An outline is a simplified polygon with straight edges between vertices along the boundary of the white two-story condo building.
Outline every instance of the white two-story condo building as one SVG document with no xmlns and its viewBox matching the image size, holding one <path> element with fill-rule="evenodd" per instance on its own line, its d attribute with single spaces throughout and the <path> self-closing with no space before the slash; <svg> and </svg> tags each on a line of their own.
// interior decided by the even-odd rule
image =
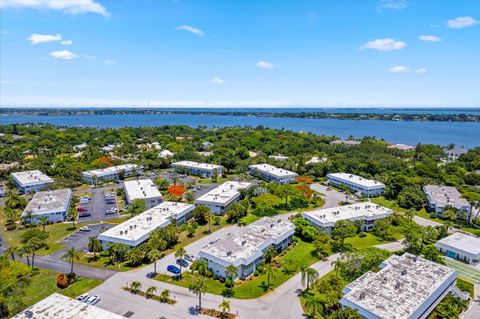
<svg viewBox="0 0 480 319">
<path fill-rule="evenodd" d="M 200 258 L 207 260 L 209 268 L 216 276 L 227 277 L 225 273 L 227 267 L 231 265 L 235 266 L 238 271 L 238 277 L 243 279 L 251 275 L 262 260 L 264 252 L 272 245 L 277 252 L 280 252 L 287 248 L 291 242 L 294 232 L 295 225 L 290 222 L 267 217 L 264 217 L 231 235 L 221 239 L 208 247 L 202 249 L 199 253 Z"/>
<path fill-rule="evenodd" d="M 60 189 L 62 190 L 42 191 L 35 193 L 33 197 L 22 213 L 22 217 L 24 217 L 31 213 L 32 222 L 38 222 L 38 217 L 42 216 L 46 216 L 50 222 L 62 222 L 67 220 L 67 212 L 69 208 L 72 195 L 72 191 L 69 189 Z"/>
<path fill-rule="evenodd" d="M 54 183 L 52 179 L 45 174 L 37 170 L 30 170 L 32 171 L 27 171 L 11 173 L 11 176 L 16 186 L 22 193 L 26 194 L 34 191 L 38 191 L 46 188 L 48 184 Z"/>
<path fill-rule="evenodd" d="M 125 319 L 125 317 L 84 302 L 74 299 L 68 297 L 58 293 L 54 293 L 49 296 L 12 317 L 11 319 L 92 319 Z"/>
<path fill-rule="evenodd" d="M 122 164 L 124 165 L 113 166 L 102 169 L 98 169 L 87 171 L 82 173 L 83 180 L 89 184 L 95 185 L 101 181 L 115 180 L 119 179 L 121 172 L 125 176 L 129 176 L 137 174 L 143 172 L 143 167 L 139 166 L 135 164 Z"/>
<path fill-rule="evenodd" d="M 438 241 L 435 246 L 440 252 L 451 258 L 460 260 L 470 264 L 476 265 L 480 265 L 480 238 L 474 236 L 457 232 Z"/>
<path fill-rule="evenodd" d="M 384 184 L 377 181 L 364 178 L 363 177 L 347 173 L 331 173 L 326 176 L 328 179 L 330 184 L 336 186 L 344 185 L 348 187 L 355 193 L 360 192 L 363 196 L 367 197 L 379 195 L 383 194 L 385 186 Z"/>
<path fill-rule="evenodd" d="M 262 179 L 280 184 L 285 184 L 294 182 L 295 178 L 299 176 L 297 173 L 276 167 L 272 165 L 266 164 L 257 164 L 253 165 L 249 165 L 250 174 L 258 177 Z"/>
<path fill-rule="evenodd" d="M 195 162 L 191 161 L 180 161 L 178 162 L 172 163 L 172 167 L 176 172 L 181 173 L 185 173 L 205 177 L 213 177 L 216 170 L 217 175 L 221 175 L 223 171 L 223 166 L 214 164 L 202 163 Z"/>
<path fill-rule="evenodd" d="M 224 213 L 230 204 L 231 204 L 239 199 L 241 194 L 240 195 L 240 190 L 249 188 L 252 184 L 248 182 L 228 181 L 219 186 L 196 199 L 195 204 L 200 205 L 204 205 L 210 208 L 213 213 L 218 215 Z"/>
<path fill-rule="evenodd" d="M 449 206 L 460 210 L 464 212 L 467 219 L 469 219 L 471 214 L 471 206 L 469 202 L 465 199 L 461 197 L 461 195 L 456 188 L 449 186 L 429 185 L 422 187 L 427 198 L 429 210 L 436 213 L 438 216 L 442 216 L 442 214 L 446 207 Z"/>
<path fill-rule="evenodd" d="M 147 209 L 151 208 L 159 204 L 163 201 L 163 197 L 158 189 L 151 179 L 138 179 L 140 180 L 125 181 L 124 186 L 125 196 L 127 204 L 131 204 L 135 199 L 141 199 L 145 201 Z"/>
<path fill-rule="evenodd" d="M 302 217 L 307 220 L 319 230 L 330 234 L 337 221 L 344 220 L 349 220 L 354 221 L 359 220 L 363 222 L 362 227 L 363 231 L 372 229 L 376 220 L 386 217 L 394 213 L 392 210 L 376 204 L 368 202 L 362 202 L 349 205 L 303 212 Z"/>
<path fill-rule="evenodd" d="M 156 206 L 102 233 L 98 237 L 102 244 L 105 250 L 110 243 L 121 243 L 129 246 L 130 247 L 136 247 L 147 240 L 152 232 L 157 229 L 165 227 L 171 223 L 172 219 L 176 219 L 178 226 L 190 218 L 190 212 L 194 209 L 194 205 L 175 202 L 164 202 Z"/>
<path fill-rule="evenodd" d="M 469 297 L 461 293 L 454 285 L 457 274 L 453 269 L 416 256 L 406 253 L 401 256 L 393 255 L 382 263 L 378 272 L 370 271 L 348 285 L 343 290 L 344 296 L 340 301 L 341 305 L 358 311 L 361 316 L 368 319 L 423 319 L 428 317 L 438 303 L 451 291 L 464 299 Z"/>
</svg>

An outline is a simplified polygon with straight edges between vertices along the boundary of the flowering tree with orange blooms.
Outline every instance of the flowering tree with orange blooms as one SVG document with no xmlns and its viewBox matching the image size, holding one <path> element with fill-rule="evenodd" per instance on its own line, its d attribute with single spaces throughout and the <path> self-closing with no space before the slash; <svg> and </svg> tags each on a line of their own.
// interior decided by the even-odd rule
<svg viewBox="0 0 480 319">
<path fill-rule="evenodd" d="M 298 176 L 295 180 L 296 183 L 300 183 L 311 184 L 313 183 L 313 179 L 309 178 L 311 177 L 305 176 Z"/>
<path fill-rule="evenodd" d="M 311 199 L 313 194 L 313 191 L 308 187 L 304 185 L 295 185 L 295 188 L 303 194 L 306 199 Z"/>
<path fill-rule="evenodd" d="M 172 195 L 178 196 L 182 196 L 185 192 L 186 190 L 184 186 L 179 186 L 172 185 L 168 187 L 167 192 Z"/>
<path fill-rule="evenodd" d="M 91 163 L 96 167 L 105 168 L 105 167 L 109 167 L 113 165 L 109 158 L 107 156 L 102 156 Z"/>
</svg>

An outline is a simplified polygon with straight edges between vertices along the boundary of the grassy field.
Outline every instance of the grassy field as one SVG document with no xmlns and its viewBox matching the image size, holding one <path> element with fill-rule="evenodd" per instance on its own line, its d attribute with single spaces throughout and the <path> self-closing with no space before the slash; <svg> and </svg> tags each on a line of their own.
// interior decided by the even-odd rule
<svg viewBox="0 0 480 319">
<path fill-rule="evenodd" d="M 22 300 L 25 305 L 29 306 L 43 299 L 51 294 L 56 292 L 70 297 L 74 298 L 97 286 L 103 282 L 101 280 L 86 278 L 81 278 L 76 282 L 72 284 L 66 289 L 61 289 L 56 286 L 56 277 L 59 273 L 49 270 L 43 269 L 39 269 L 30 280 L 28 286 L 23 289 L 23 295 Z"/>
<path fill-rule="evenodd" d="M 312 254 L 314 248 L 312 243 L 300 242 L 298 244 L 287 252 L 283 256 L 279 257 L 279 262 L 288 264 L 290 260 L 292 263 L 292 272 L 286 272 L 280 268 L 274 268 L 275 275 L 268 290 L 266 284 L 267 280 L 265 274 L 262 274 L 252 279 L 235 285 L 233 289 L 234 297 L 241 299 L 248 299 L 257 298 L 274 289 L 282 284 L 293 276 L 294 274 L 299 272 L 302 264 L 310 265 L 318 260 Z M 198 275 L 186 272 L 181 280 L 175 279 L 167 275 L 158 275 L 155 279 L 162 281 L 178 285 L 187 288 L 194 282 Z M 215 294 L 222 294 L 226 289 L 225 285 L 219 281 L 209 278 L 207 280 L 208 292 Z"/>
<path fill-rule="evenodd" d="M 383 239 L 379 238 L 371 233 L 366 233 L 366 236 L 364 237 L 357 236 L 350 238 L 345 239 L 345 243 L 353 245 L 352 246 L 352 247 L 357 249 L 369 247 L 390 242 L 391 241 L 384 241 Z M 395 235 L 394 233 L 395 240 L 397 240 L 403 238 L 403 237 L 400 233 L 396 233 Z"/>
</svg>

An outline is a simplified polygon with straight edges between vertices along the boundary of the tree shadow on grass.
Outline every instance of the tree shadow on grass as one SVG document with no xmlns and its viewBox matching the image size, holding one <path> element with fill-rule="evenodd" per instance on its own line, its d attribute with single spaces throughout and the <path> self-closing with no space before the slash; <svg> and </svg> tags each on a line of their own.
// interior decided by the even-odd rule
<svg viewBox="0 0 480 319">
<path fill-rule="evenodd" d="M 231 288 L 226 288 L 221 292 L 223 293 L 221 293 L 223 297 L 230 298 L 234 297 L 235 293 L 235 291 Z"/>
</svg>

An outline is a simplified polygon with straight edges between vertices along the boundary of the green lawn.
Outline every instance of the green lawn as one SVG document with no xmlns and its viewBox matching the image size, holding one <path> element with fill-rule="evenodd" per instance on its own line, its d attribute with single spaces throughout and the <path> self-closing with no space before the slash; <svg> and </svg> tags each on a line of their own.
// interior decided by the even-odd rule
<svg viewBox="0 0 480 319">
<path fill-rule="evenodd" d="M 469 281 L 465 280 L 461 278 L 457 278 L 456 286 L 461 290 L 464 291 L 468 291 L 471 298 L 474 298 L 474 284 Z"/>
<path fill-rule="evenodd" d="M 243 224 L 248 225 L 258 220 L 259 218 L 259 217 L 253 214 L 249 214 L 246 216 L 241 218 Z"/>
<path fill-rule="evenodd" d="M 23 290 L 23 295 L 22 300 L 25 305 L 29 306 L 41 300 L 55 292 L 74 298 L 97 286 L 103 282 L 101 280 L 86 278 L 79 278 L 79 280 L 65 289 L 61 289 L 56 286 L 56 278 L 59 273 L 46 269 L 40 269 L 35 271 L 35 275 L 31 278 L 28 285 Z"/>
<path fill-rule="evenodd" d="M 473 283 L 480 280 L 480 269 L 471 266 L 462 262 L 449 258 L 445 258 L 445 262 L 447 266 L 451 268 L 456 270 L 459 275 L 460 278 L 466 281 Z"/>
<path fill-rule="evenodd" d="M 391 241 L 384 241 L 383 239 L 379 238 L 371 233 L 366 233 L 366 236 L 364 237 L 357 236 L 350 238 L 345 239 L 345 243 L 350 244 L 351 244 L 353 248 L 359 249 L 373 246 L 390 242 Z M 396 233 L 395 235 L 394 233 L 395 240 L 401 239 L 403 237 L 400 233 Z"/>
<path fill-rule="evenodd" d="M 294 274 L 299 272 L 302 264 L 310 265 L 319 260 L 312 255 L 314 248 L 313 244 L 299 241 L 297 245 L 289 250 L 282 256 L 278 257 L 278 262 L 288 264 L 290 260 L 292 263 L 292 271 L 287 273 L 280 267 L 275 269 L 275 275 L 268 290 L 266 286 L 267 279 L 264 273 L 250 280 L 241 283 L 237 283 L 233 289 L 235 298 L 244 299 L 248 299 L 257 298 L 274 289 L 282 284 L 293 276 Z M 182 280 L 177 280 L 167 275 L 158 275 L 155 279 L 188 288 L 198 275 L 190 273 L 185 273 Z M 208 292 L 215 294 L 222 294 L 226 289 L 225 285 L 219 281 L 209 278 L 207 280 Z"/>
</svg>

